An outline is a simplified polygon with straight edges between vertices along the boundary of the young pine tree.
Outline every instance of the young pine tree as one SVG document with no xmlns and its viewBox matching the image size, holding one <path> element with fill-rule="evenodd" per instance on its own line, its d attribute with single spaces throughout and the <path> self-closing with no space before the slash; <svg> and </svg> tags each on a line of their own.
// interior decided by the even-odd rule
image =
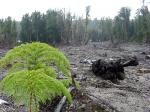
<svg viewBox="0 0 150 112">
<path fill-rule="evenodd" d="M 44 43 L 34 42 L 32 43 L 23 44 L 12 49 L 0 60 L 0 69 L 8 68 L 7 65 L 11 65 L 6 76 L 0 83 L 0 90 L 5 93 L 12 97 L 19 103 L 24 103 L 28 108 L 29 112 L 33 111 L 38 112 L 39 106 L 39 102 L 45 103 L 47 99 L 51 101 L 54 97 L 63 95 L 67 97 L 68 101 L 71 102 L 71 96 L 66 87 L 71 81 L 70 67 L 69 62 L 63 53 L 52 47 Z M 58 80 L 58 76 L 57 75 L 56 70 L 63 73 L 65 78 L 65 80 Z"/>
</svg>

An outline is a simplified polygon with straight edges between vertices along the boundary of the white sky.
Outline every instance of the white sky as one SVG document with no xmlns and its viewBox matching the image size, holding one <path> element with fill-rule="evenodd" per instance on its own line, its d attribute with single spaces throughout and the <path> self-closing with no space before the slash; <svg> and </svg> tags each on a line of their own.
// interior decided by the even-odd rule
<svg viewBox="0 0 150 112">
<path fill-rule="evenodd" d="M 60 9 L 64 8 L 69 11 L 69 10 L 77 15 L 82 16 L 84 17 L 85 13 L 85 7 L 90 4 L 91 8 L 90 14 L 91 18 L 100 18 L 104 16 L 106 17 L 110 17 L 112 18 L 117 15 L 120 8 L 124 6 L 126 7 L 130 7 L 132 11 L 132 17 L 135 13 L 136 9 L 141 7 L 142 0 L 0 0 L 0 18 L 5 18 L 9 16 L 17 20 L 21 20 L 23 14 L 24 15 L 26 13 L 30 13 L 35 11 L 36 10 L 44 13 L 49 9 Z"/>
</svg>

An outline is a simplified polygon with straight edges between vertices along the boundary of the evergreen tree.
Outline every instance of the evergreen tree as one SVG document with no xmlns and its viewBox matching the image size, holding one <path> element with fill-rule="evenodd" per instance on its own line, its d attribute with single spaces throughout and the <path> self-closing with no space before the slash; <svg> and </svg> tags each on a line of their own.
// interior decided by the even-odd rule
<svg viewBox="0 0 150 112">
<path fill-rule="evenodd" d="M 58 51 L 58 50 L 48 45 L 43 43 L 35 42 L 36 43 L 31 43 L 23 44 L 12 49 L 0 60 L 0 68 L 1 70 L 7 67 L 8 63 L 12 65 L 8 72 L 8 73 L 4 79 L 0 82 L 0 89 L 3 93 L 4 92 L 10 96 L 13 96 L 18 103 L 22 102 L 23 103 L 28 107 L 29 112 L 38 112 L 39 104 L 39 102 L 45 103 L 47 99 L 51 101 L 54 97 L 59 96 L 65 95 L 67 97 L 69 102 L 71 102 L 71 96 L 69 92 L 66 87 L 68 85 L 72 82 L 70 70 L 70 66 L 69 62 L 63 53 Z M 63 80 L 59 80 L 57 74 L 56 75 L 56 70 L 58 70 L 64 74 L 65 79 Z"/>
</svg>

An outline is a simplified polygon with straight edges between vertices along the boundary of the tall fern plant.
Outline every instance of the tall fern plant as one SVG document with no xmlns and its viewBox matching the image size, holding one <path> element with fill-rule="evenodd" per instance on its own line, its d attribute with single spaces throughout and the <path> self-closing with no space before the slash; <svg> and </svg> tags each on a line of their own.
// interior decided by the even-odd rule
<svg viewBox="0 0 150 112">
<path fill-rule="evenodd" d="M 0 60 L 0 68 L 1 70 L 7 67 L 7 65 L 11 64 L 11 68 L 10 66 L 9 69 L 8 73 L 4 79 L 0 82 L 0 90 L 5 93 L 15 98 L 16 102 L 20 103 L 20 102 L 25 104 L 28 108 L 30 112 L 34 111 L 37 112 L 39 111 L 39 102 L 45 103 L 47 99 L 51 101 L 54 97 L 63 95 L 67 97 L 68 101 L 71 102 L 71 96 L 67 89 L 65 85 L 68 85 L 68 83 L 71 83 L 71 79 L 70 68 L 69 62 L 63 53 L 56 49 L 44 43 L 35 42 L 31 43 L 23 44 L 12 49 Z M 59 80 L 57 75 L 56 70 L 63 73 L 65 78 L 65 80 Z"/>
</svg>

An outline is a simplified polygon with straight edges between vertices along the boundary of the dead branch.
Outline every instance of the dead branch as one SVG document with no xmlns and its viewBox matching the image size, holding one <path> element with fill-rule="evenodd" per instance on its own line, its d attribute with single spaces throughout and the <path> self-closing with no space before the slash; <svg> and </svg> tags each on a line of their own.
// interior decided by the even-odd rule
<svg viewBox="0 0 150 112">
<path fill-rule="evenodd" d="M 95 101 L 102 106 L 102 107 L 106 109 L 107 108 L 108 110 L 108 108 L 112 110 L 112 111 L 119 112 L 121 111 L 119 111 L 108 102 L 103 99 L 102 99 L 91 94 L 87 93 L 87 95 L 91 100 Z"/>
<path fill-rule="evenodd" d="M 63 96 L 63 98 L 61 99 L 54 112 L 60 112 L 62 108 L 65 103 L 67 98 L 65 97 L 67 96 Z M 68 91 L 70 92 L 76 88 L 74 87 L 69 87 Z"/>
</svg>

